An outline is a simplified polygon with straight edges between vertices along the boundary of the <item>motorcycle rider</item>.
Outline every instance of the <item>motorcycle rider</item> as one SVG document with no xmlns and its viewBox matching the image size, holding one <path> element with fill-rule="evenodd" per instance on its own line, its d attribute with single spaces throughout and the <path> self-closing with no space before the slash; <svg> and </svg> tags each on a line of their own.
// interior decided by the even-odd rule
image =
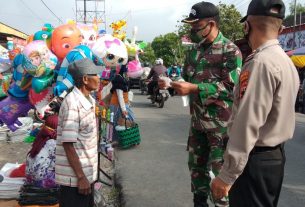
<svg viewBox="0 0 305 207">
<path fill-rule="evenodd" d="M 163 60 L 161 58 L 157 58 L 159 59 L 156 59 L 155 64 L 152 68 L 147 78 L 147 80 L 151 78 L 152 78 L 152 80 L 148 85 L 148 94 L 151 95 L 147 98 L 150 99 L 151 99 L 153 94 L 153 91 L 154 87 L 158 86 L 158 80 L 160 76 L 161 75 L 166 76 L 167 70 L 165 66 L 163 64 Z"/>
<path fill-rule="evenodd" d="M 139 83 L 140 89 L 141 92 L 144 93 L 144 91 L 147 91 L 147 86 L 145 82 L 146 81 L 149 74 L 151 70 L 150 66 L 148 62 L 145 62 L 143 65 L 143 74 L 141 75 Z"/>
<path fill-rule="evenodd" d="M 174 81 L 180 78 L 178 77 L 181 77 L 181 68 L 179 67 L 178 66 L 175 62 L 169 69 L 168 67 L 168 74 L 169 78 L 170 78 Z"/>
</svg>

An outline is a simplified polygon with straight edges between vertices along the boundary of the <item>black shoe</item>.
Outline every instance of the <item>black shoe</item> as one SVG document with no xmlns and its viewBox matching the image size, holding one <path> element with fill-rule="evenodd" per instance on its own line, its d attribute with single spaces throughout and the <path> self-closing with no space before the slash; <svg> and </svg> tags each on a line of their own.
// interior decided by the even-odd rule
<svg viewBox="0 0 305 207">
<path fill-rule="evenodd" d="M 200 195 L 196 194 L 194 194 L 194 198 L 193 199 L 194 203 L 194 207 L 209 207 L 208 203 L 207 202 L 207 196 Z"/>
</svg>

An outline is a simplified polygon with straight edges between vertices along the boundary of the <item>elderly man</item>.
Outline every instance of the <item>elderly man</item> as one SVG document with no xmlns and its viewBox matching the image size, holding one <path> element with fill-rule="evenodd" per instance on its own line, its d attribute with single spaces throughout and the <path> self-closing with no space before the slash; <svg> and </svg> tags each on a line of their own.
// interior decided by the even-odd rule
<svg viewBox="0 0 305 207">
<path fill-rule="evenodd" d="M 285 6 L 282 0 L 252 0 L 248 8 L 247 16 L 243 18 L 245 35 L 253 52 L 246 60 L 239 79 L 239 83 L 234 92 L 234 102 L 232 118 L 228 130 L 229 140 L 224 157 L 224 162 L 222 170 L 212 183 L 212 190 L 214 198 L 218 199 L 229 194 L 230 207 L 276 207 L 279 199 L 284 173 L 285 157 L 284 144 L 287 140 L 292 138 L 295 126 L 295 116 L 294 107 L 299 87 L 299 78 L 296 69 L 291 61 L 280 46 L 277 39 L 282 27 L 282 20 L 285 14 Z"/>
<path fill-rule="evenodd" d="M 93 194 L 93 184 L 97 177 L 97 162 L 98 158 L 97 147 L 97 124 L 95 114 L 95 102 L 89 93 L 98 89 L 100 80 L 99 75 L 101 72 L 101 68 L 97 66 L 89 59 L 85 58 L 71 63 L 68 67 L 69 72 L 73 78 L 75 86 L 71 92 L 64 99 L 60 108 L 59 115 L 59 120 L 57 134 L 56 159 L 55 168 L 55 174 L 56 183 L 60 185 L 60 207 L 91 207 L 94 205 Z"/>
</svg>

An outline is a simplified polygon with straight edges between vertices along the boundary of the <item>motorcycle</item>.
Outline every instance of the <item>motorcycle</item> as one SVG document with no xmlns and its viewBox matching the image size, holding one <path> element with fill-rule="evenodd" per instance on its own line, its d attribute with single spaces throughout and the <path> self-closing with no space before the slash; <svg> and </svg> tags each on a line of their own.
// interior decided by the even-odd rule
<svg viewBox="0 0 305 207">
<path fill-rule="evenodd" d="M 157 86 L 155 86 L 153 90 L 153 94 L 151 99 L 151 103 L 153 104 L 157 103 L 157 104 L 159 108 L 163 108 L 164 106 L 165 101 L 167 101 L 170 96 L 169 91 L 166 89 L 161 89 Z"/>
<path fill-rule="evenodd" d="M 141 95 L 147 94 L 146 95 L 148 94 L 148 88 L 147 87 L 148 81 L 144 80 L 145 79 L 140 79 L 140 83 L 139 81 Z"/>
<path fill-rule="evenodd" d="M 140 78 L 139 83 L 141 95 L 144 95 L 144 92 L 147 96 L 148 91 L 147 84 L 148 84 L 147 80 L 146 80 L 149 74 L 151 69 L 148 67 L 144 67 L 144 69 L 143 67 L 144 71 Z"/>
</svg>

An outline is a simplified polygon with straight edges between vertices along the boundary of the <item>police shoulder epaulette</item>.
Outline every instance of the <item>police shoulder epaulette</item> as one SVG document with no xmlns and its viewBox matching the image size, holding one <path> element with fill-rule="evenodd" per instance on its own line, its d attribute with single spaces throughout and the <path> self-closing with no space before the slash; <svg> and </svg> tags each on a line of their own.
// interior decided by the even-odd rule
<svg viewBox="0 0 305 207">
<path fill-rule="evenodd" d="M 245 63 L 248 62 L 253 59 L 253 58 L 256 53 L 254 52 L 253 52 L 245 59 Z"/>
</svg>

